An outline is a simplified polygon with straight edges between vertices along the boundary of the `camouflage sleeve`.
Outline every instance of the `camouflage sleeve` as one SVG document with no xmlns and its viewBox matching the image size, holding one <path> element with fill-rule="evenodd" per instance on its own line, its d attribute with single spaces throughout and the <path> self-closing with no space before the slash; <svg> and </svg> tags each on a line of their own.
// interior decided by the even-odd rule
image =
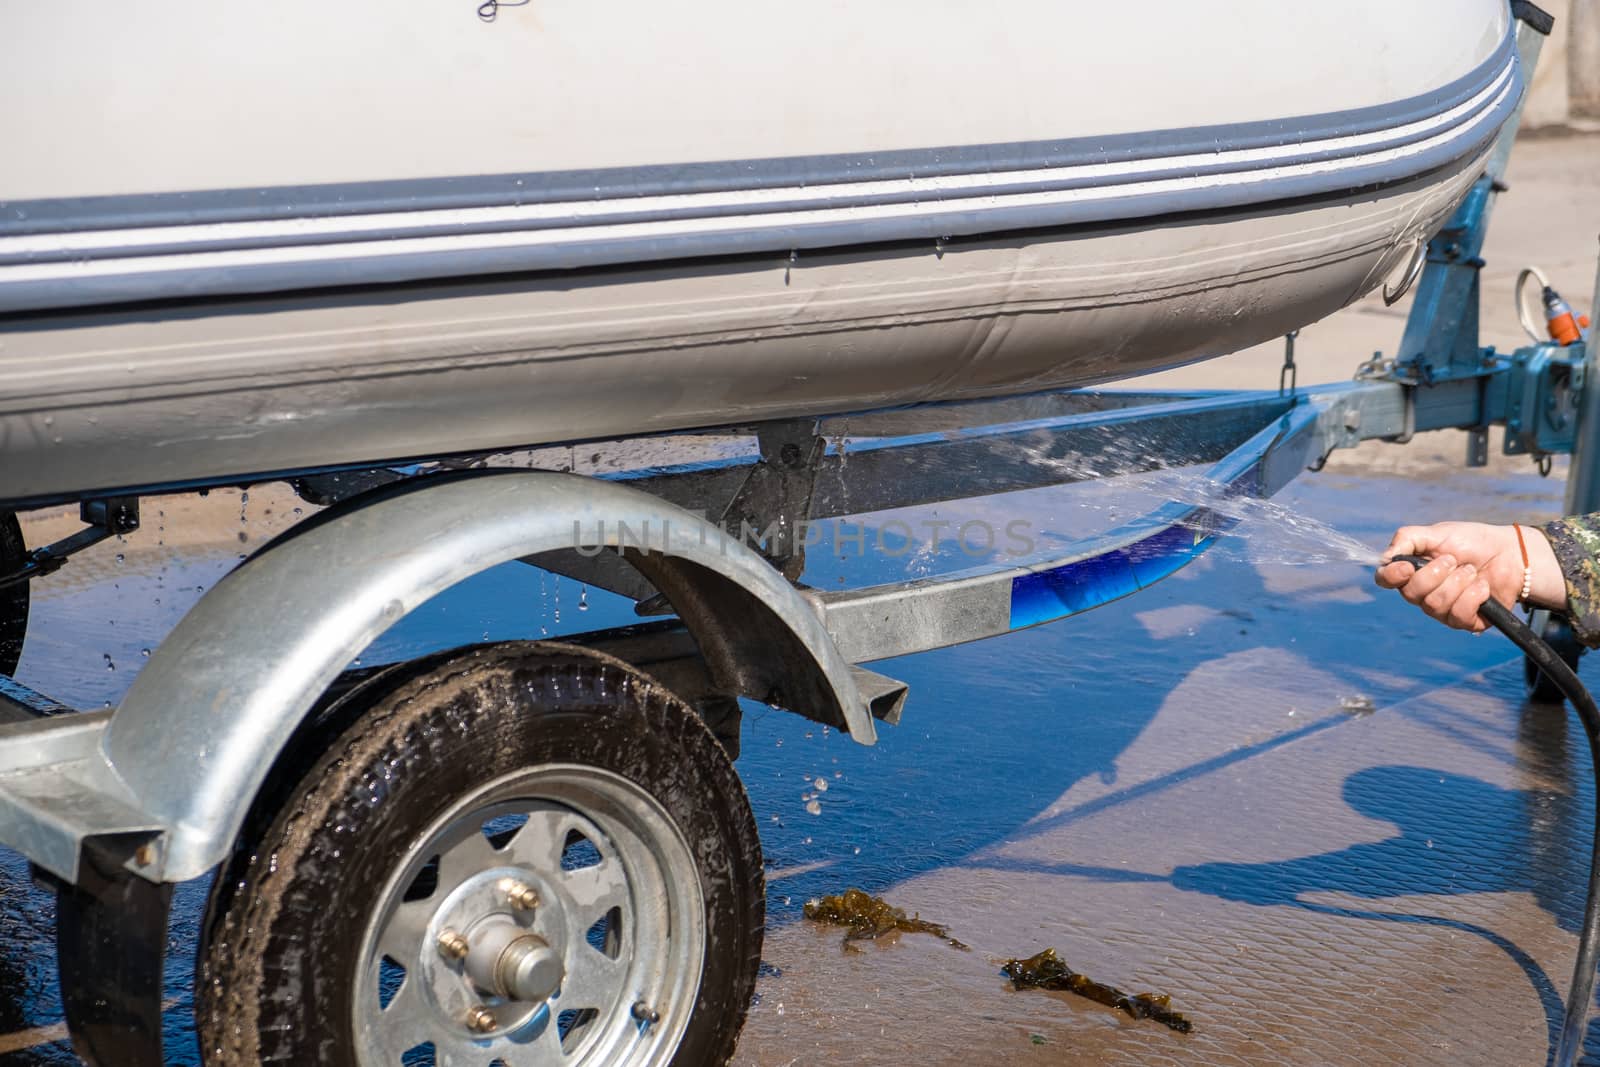
<svg viewBox="0 0 1600 1067">
<path fill-rule="evenodd" d="M 1566 588 L 1570 619 L 1575 635 L 1588 647 L 1600 647 L 1600 512 L 1585 515 L 1571 516 L 1549 523 L 1544 528 L 1562 570 Z"/>
</svg>

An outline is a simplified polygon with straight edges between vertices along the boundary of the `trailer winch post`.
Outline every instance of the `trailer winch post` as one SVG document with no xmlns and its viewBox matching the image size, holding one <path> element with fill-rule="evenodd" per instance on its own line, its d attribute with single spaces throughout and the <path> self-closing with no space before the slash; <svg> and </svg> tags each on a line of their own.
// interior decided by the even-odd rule
<svg viewBox="0 0 1600 1067">
<path fill-rule="evenodd" d="M 1567 480 L 1564 507 L 1565 514 L 1584 514 L 1600 511 L 1600 388 L 1581 388 L 1575 443 Z M 1581 362 L 1582 378 L 1585 385 L 1600 384 L 1600 346 L 1592 331 L 1587 341 L 1581 341 L 1571 347 L 1584 346 Z M 1597 254 L 1596 284 L 1590 321 L 1600 324 L 1600 254 Z"/>
</svg>

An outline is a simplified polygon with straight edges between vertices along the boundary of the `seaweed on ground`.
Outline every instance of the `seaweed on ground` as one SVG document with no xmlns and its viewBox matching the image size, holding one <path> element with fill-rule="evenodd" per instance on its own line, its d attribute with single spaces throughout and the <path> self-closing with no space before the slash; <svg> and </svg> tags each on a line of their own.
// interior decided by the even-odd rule
<svg viewBox="0 0 1600 1067">
<path fill-rule="evenodd" d="M 1016 989 L 1037 988 L 1070 992 L 1123 1011 L 1135 1020 L 1149 1018 L 1182 1033 L 1192 1032 L 1192 1023 L 1185 1016 L 1171 1008 L 1169 995 L 1148 993 L 1130 995 L 1111 986 L 1094 981 L 1074 971 L 1050 948 L 1024 960 L 1011 959 L 1001 969 Z"/>
<path fill-rule="evenodd" d="M 803 910 L 805 917 L 816 922 L 845 927 L 847 931 L 843 943 L 846 949 L 852 948 L 852 942 L 876 939 L 894 932 L 926 933 L 941 938 L 954 947 L 967 950 L 967 946 L 950 936 L 945 926 L 920 919 L 920 915 L 907 916 L 904 910 L 894 906 L 857 888 L 851 888 L 839 895 L 826 896 L 806 903 Z"/>
</svg>

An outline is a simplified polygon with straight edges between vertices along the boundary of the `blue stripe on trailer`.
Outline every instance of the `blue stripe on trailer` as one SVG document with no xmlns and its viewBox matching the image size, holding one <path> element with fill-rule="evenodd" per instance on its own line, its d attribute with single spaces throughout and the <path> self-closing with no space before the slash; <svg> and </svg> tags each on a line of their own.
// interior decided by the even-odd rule
<svg viewBox="0 0 1600 1067">
<path fill-rule="evenodd" d="M 1155 527 L 1153 532 L 1108 551 L 1017 576 L 1012 582 L 1009 628 L 1015 630 L 1079 614 L 1136 592 L 1168 577 L 1212 547 L 1220 537 L 1238 525 L 1240 520 L 1204 506 L 1184 508 L 1167 520 L 1158 511 L 1133 526 Z M 1226 482 L 1226 493 L 1253 497 L 1262 496 L 1261 467 L 1267 453 L 1263 448 L 1245 469 Z"/>
<path fill-rule="evenodd" d="M 1077 614 L 1119 599 L 1171 575 L 1212 546 L 1220 536 L 1237 524 L 1237 520 L 1218 515 L 1208 509 L 1197 509 L 1193 517 L 1123 548 L 1049 569 L 1019 575 L 1012 583 L 1010 629 L 1019 629 Z M 1215 532 L 1201 532 L 1209 525 Z"/>
</svg>

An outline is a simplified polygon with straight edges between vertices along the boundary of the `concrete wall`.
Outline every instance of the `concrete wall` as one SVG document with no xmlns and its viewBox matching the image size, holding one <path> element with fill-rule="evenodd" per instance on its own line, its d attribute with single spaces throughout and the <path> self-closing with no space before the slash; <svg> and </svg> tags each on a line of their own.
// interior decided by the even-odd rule
<svg viewBox="0 0 1600 1067">
<path fill-rule="evenodd" d="M 1572 0 L 1567 53 L 1569 100 L 1572 117 L 1589 120 L 1600 120 L 1600 0 Z"/>
<path fill-rule="evenodd" d="M 1545 44 L 1525 109 L 1523 123 L 1528 128 L 1568 125 L 1587 127 L 1600 124 L 1600 0 L 1541 0 L 1540 5 L 1556 17 L 1554 33 Z"/>
</svg>

